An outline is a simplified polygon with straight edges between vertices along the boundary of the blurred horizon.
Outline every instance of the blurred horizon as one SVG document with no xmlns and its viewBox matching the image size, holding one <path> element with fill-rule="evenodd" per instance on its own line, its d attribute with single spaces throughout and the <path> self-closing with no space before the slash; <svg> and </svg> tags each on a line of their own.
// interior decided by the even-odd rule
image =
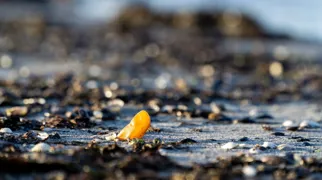
<svg viewBox="0 0 322 180">
<path fill-rule="evenodd" d="M 13 1 L 0 1 L 0 20 L 3 21 L 23 17 L 29 14 L 45 14 L 47 20 L 57 23 L 63 23 L 79 27 L 87 28 L 91 25 L 97 25 L 109 22 L 120 13 L 122 9 L 132 4 L 138 3 L 143 4 L 158 12 L 174 12 L 205 11 L 232 11 L 241 13 L 249 16 L 255 20 L 269 32 L 287 34 L 297 39 L 314 42 L 322 42 L 322 24 L 319 19 L 322 14 L 322 1 L 315 0 L 305 1 L 294 1 L 290 0 L 280 1 L 276 0 L 268 1 L 229 0 L 224 1 L 216 0 L 180 0 L 176 1 L 166 0 L 159 0 L 151 1 L 143 0 L 123 1 L 111 0 L 107 1 L 101 0 L 93 1 L 89 0 L 51 1 L 44 1 L 40 0 L 24 1 L 15 0 Z"/>
</svg>

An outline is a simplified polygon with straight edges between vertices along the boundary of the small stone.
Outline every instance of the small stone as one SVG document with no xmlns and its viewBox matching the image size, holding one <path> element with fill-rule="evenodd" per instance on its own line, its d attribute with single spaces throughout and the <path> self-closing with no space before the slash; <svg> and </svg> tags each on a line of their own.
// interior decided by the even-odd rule
<svg viewBox="0 0 322 180">
<path fill-rule="evenodd" d="M 275 143 L 271 142 L 264 142 L 262 146 L 266 148 L 275 149 L 277 146 Z"/>
<path fill-rule="evenodd" d="M 51 147 L 51 146 L 46 143 L 39 143 L 35 145 L 31 150 L 31 152 L 49 152 Z"/>
<path fill-rule="evenodd" d="M 26 107 L 21 107 L 17 106 L 19 107 L 14 107 L 6 109 L 5 111 L 7 116 L 17 116 L 19 117 L 26 116 L 28 112 L 28 108 Z"/>
<path fill-rule="evenodd" d="M 238 145 L 238 144 L 233 142 L 229 142 L 227 143 L 222 146 L 221 145 L 221 149 L 228 150 L 233 149 L 239 146 Z"/>
<path fill-rule="evenodd" d="M 125 104 L 123 100 L 119 99 L 114 99 L 109 101 L 108 102 L 108 106 L 112 106 L 123 107 L 124 105 Z"/>
<path fill-rule="evenodd" d="M 282 145 L 278 145 L 277 148 L 279 150 L 287 150 L 285 151 L 289 150 L 292 150 L 293 148 L 293 147 L 287 144 L 280 144 Z"/>
<path fill-rule="evenodd" d="M 314 121 L 302 121 L 299 126 L 300 126 L 301 129 L 306 128 L 319 128 L 322 126 L 320 124 Z"/>
<path fill-rule="evenodd" d="M 56 132 L 55 132 L 49 135 L 50 140 L 51 139 L 60 139 L 61 138 L 59 134 Z"/>
<path fill-rule="evenodd" d="M 193 144 L 198 142 L 190 138 L 187 138 L 180 141 L 181 144 Z"/>
<path fill-rule="evenodd" d="M 247 166 L 243 167 L 242 171 L 245 176 L 248 177 L 255 177 L 257 173 L 257 171 L 255 167 L 251 166 Z"/>
<path fill-rule="evenodd" d="M 114 141 L 115 140 L 117 136 L 116 133 L 114 133 L 107 135 L 105 138 L 105 140 L 110 141 Z"/>
<path fill-rule="evenodd" d="M 303 145 L 306 146 L 311 146 L 311 144 L 307 142 L 304 142 Z"/>
<path fill-rule="evenodd" d="M 243 142 L 244 141 L 249 141 L 249 138 L 247 137 L 243 137 L 238 140 Z"/>
<path fill-rule="evenodd" d="M 285 136 L 285 134 L 281 132 L 274 132 L 272 133 L 271 134 L 271 135 L 280 136 Z"/>
<path fill-rule="evenodd" d="M 49 137 L 48 133 L 44 132 L 39 132 L 37 136 L 40 140 L 45 140 Z"/>
<path fill-rule="evenodd" d="M 9 128 L 1 128 L 0 131 L 0 133 L 12 133 L 12 130 Z"/>
<path fill-rule="evenodd" d="M 297 126 L 294 122 L 290 120 L 285 120 L 287 121 L 284 121 L 282 125 L 284 125 L 282 126 L 288 128 L 291 127 L 296 127 Z"/>
<path fill-rule="evenodd" d="M 249 153 L 253 154 L 257 154 L 262 152 L 265 148 L 257 144 L 258 145 L 256 145 L 249 150 Z"/>
</svg>

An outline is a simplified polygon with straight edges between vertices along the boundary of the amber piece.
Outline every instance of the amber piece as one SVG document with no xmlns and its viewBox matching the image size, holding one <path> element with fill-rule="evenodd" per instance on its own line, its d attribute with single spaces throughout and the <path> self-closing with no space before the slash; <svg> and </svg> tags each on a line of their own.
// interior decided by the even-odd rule
<svg viewBox="0 0 322 180">
<path fill-rule="evenodd" d="M 148 113 L 144 110 L 142 110 L 134 116 L 129 124 L 122 129 L 118 135 L 118 139 L 123 140 L 138 138 L 142 138 L 150 126 L 150 117 Z"/>
</svg>

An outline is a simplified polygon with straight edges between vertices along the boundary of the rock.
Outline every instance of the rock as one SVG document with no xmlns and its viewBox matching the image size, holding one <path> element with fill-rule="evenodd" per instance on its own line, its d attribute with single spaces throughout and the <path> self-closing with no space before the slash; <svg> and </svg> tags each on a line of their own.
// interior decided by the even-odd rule
<svg viewBox="0 0 322 180">
<path fill-rule="evenodd" d="M 249 141 L 249 138 L 247 137 L 243 137 L 238 140 L 243 142 L 244 141 Z"/>
<path fill-rule="evenodd" d="M 116 133 L 111 133 L 113 134 L 108 134 L 105 138 L 105 140 L 110 141 L 114 141 L 115 140 L 117 136 Z"/>
<path fill-rule="evenodd" d="M 275 143 L 271 142 L 264 142 L 262 146 L 266 148 L 275 149 L 277 146 Z"/>
<path fill-rule="evenodd" d="M 229 142 L 227 143 L 222 146 L 221 145 L 221 149 L 228 150 L 233 149 L 239 146 L 238 145 L 238 144 L 233 142 Z"/>
<path fill-rule="evenodd" d="M 0 131 L 0 133 L 12 133 L 12 130 L 9 128 L 1 128 Z"/>
<path fill-rule="evenodd" d="M 249 153 L 253 154 L 257 154 L 263 152 L 261 151 L 265 150 L 265 148 L 257 144 L 258 145 L 256 145 L 249 150 Z"/>
<path fill-rule="evenodd" d="M 281 132 L 274 132 L 272 133 L 271 134 L 271 135 L 280 136 L 285 136 L 285 134 Z"/>
<path fill-rule="evenodd" d="M 290 120 L 285 120 L 287 121 L 284 121 L 282 125 L 284 126 L 282 127 L 288 128 L 293 127 L 297 127 L 297 126 L 294 122 Z"/>
<path fill-rule="evenodd" d="M 278 145 L 277 148 L 279 150 L 287 150 L 285 151 L 289 150 L 291 150 L 295 149 L 291 146 L 287 144 L 280 144 L 282 145 Z"/>
<path fill-rule="evenodd" d="M 39 143 L 35 145 L 31 150 L 31 152 L 49 152 L 51 147 L 51 146 L 46 143 Z"/>
<path fill-rule="evenodd" d="M 28 112 L 28 108 L 24 106 L 22 107 L 16 106 L 18 107 L 15 107 L 9 108 L 5 110 L 7 116 L 9 117 L 14 116 L 21 117 L 26 116 Z"/>
<path fill-rule="evenodd" d="M 255 177 L 257 173 L 257 171 L 255 167 L 251 166 L 246 166 L 244 167 L 243 167 L 242 171 L 244 175 L 244 176 L 249 177 Z"/>
<path fill-rule="evenodd" d="M 320 124 L 314 121 L 302 121 L 299 126 L 300 126 L 301 129 L 306 128 L 319 128 L 322 126 Z"/>
<path fill-rule="evenodd" d="M 181 144 L 193 144 L 198 142 L 190 138 L 187 138 L 180 141 Z"/>
<path fill-rule="evenodd" d="M 45 140 L 49 137 L 48 133 L 44 132 L 38 132 L 38 133 L 37 137 L 41 140 Z"/>
</svg>

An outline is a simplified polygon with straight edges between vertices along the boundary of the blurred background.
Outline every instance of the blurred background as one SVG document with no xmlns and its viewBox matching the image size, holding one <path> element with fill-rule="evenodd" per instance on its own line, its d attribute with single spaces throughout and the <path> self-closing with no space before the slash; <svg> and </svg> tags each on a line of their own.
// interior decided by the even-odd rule
<svg viewBox="0 0 322 180">
<path fill-rule="evenodd" d="M 153 0 L 134 0 L 128 1 L 104 0 L 0 0 L 0 79 L 25 81 L 28 77 L 40 75 L 49 77 L 62 72 L 72 72 L 82 77 L 93 79 L 104 79 L 116 81 L 122 84 L 129 84 L 146 88 L 181 88 L 194 87 L 215 90 L 219 88 L 224 92 L 246 85 L 251 89 L 258 86 L 265 87 L 273 85 L 279 87 L 283 90 L 291 84 L 297 85 L 307 81 L 307 77 L 320 77 L 322 28 L 320 19 L 322 11 L 322 1 L 317 0 L 303 1 L 286 0 L 282 1 L 274 0 L 251 1 L 247 0 Z M 319 92 L 320 83 L 315 82 L 313 90 Z M 312 93 L 311 84 L 307 94 Z"/>
</svg>

